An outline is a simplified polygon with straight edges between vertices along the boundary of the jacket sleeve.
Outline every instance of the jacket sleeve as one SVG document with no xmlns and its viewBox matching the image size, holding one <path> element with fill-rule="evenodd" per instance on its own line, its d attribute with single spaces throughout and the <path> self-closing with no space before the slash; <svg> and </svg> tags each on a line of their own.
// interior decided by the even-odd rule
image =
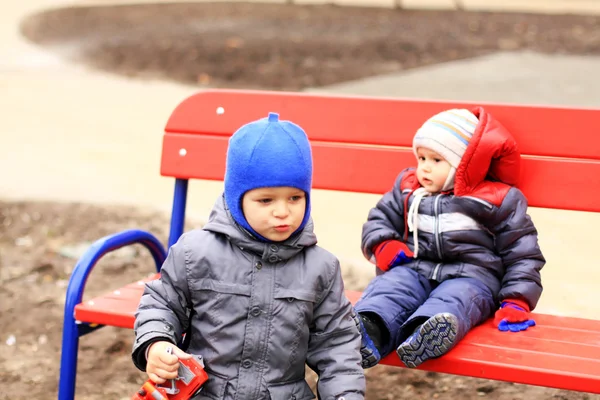
<svg viewBox="0 0 600 400">
<path fill-rule="evenodd" d="M 375 263 L 373 252 L 374 248 L 384 241 L 392 239 L 402 241 L 405 229 L 404 208 L 404 198 L 401 187 L 402 179 L 408 168 L 400 173 L 395 182 L 392 190 L 384 194 L 375 207 L 370 210 L 367 220 L 363 225 L 362 234 L 362 241 L 361 245 L 364 256 L 370 261 Z"/>
<path fill-rule="evenodd" d="M 326 293 L 314 311 L 314 317 L 309 340 L 307 365 L 319 375 L 318 390 L 321 400 L 335 400 L 342 397 L 346 400 L 363 400 L 365 395 L 366 383 L 361 363 L 360 347 L 361 339 L 352 316 L 353 308 L 344 293 L 344 289 L 339 262 L 336 258 L 329 286 L 325 292 Z"/>
<path fill-rule="evenodd" d="M 510 188 L 494 219 L 496 225 L 491 229 L 495 236 L 496 252 L 501 256 L 505 270 L 499 295 L 499 300 L 512 299 L 522 299 L 528 303 L 532 311 L 535 307 L 543 291 L 540 271 L 546 262 L 539 247 L 537 231 L 531 219 L 527 213 L 527 200 L 520 190 L 516 188 Z"/>
<path fill-rule="evenodd" d="M 190 304 L 189 290 L 187 281 L 185 247 L 185 234 L 178 242 L 169 249 L 168 255 L 161 269 L 161 278 L 147 283 L 135 316 L 135 322 L 134 326 L 135 338 L 132 354 L 133 361 L 137 368 L 144 371 L 146 367 L 145 350 L 150 344 L 159 340 L 170 341 L 174 344 L 178 343 L 189 324 Z"/>
</svg>

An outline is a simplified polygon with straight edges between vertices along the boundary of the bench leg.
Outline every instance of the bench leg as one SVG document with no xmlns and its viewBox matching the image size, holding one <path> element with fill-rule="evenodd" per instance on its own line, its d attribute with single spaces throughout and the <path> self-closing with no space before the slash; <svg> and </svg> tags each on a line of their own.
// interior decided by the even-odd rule
<svg viewBox="0 0 600 400">
<path fill-rule="evenodd" d="M 78 349 L 79 341 L 79 332 L 78 327 L 73 316 L 73 310 L 69 311 L 65 310 L 63 329 L 63 334 L 61 358 L 58 397 L 59 400 L 73 400 L 75 397 L 75 392 L 77 368 Z"/>
<path fill-rule="evenodd" d="M 184 230 L 185 220 L 188 185 L 188 179 L 176 179 L 174 193 L 174 197 L 172 210 L 168 248 L 169 248 L 178 241 Z"/>
</svg>

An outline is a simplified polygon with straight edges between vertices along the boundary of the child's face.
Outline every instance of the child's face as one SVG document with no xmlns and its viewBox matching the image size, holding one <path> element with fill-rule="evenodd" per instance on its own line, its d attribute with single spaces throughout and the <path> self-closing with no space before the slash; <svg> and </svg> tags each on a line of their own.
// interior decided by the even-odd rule
<svg viewBox="0 0 600 400">
<path fill-rule="evenodd" d="M 244 194 L 242 201 L 242 209 L 245 217 L 249 225 L 259 234 L 265 238 L 272 241 L 284 241 L 290 237 L 298 228 L 301 224 L 304 218 L 306 207 L 306 196 L 303 190 L 291 187 L 269 187 L 250 190 Z"/>
<path fill-rule="evenodd" d="M 437 153 L 431 150 L 424 148 L 417 148 L 417 158 L 418 162 L 417 171 L 417 177 L 420 184 L 423 187 L 430 193 L 437 193 L 441 191 L 445 183 L 451 169 L 451 165 L 441 156 Z"/>
</svg>

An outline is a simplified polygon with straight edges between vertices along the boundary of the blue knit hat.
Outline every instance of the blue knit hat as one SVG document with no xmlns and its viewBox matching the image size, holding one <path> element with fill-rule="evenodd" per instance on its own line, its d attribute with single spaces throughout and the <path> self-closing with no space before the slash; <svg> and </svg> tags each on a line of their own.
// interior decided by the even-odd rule
<svg viewBox="0 0 600 400">
<path fill-rule="evenodd" d="M 258 238 L 267 241 L 250 227 L 242 211 L 242 198 L 247 191 L 264 187 L 277 187 L 284 186 L 297 188 L 306 192 L 306 211 L 302 222 L 296 232 L 304 228 L 310 216 L 310 193 L 312 182 L 312 157 L 310 144 L 306 134 L 302 128 L 289 121 L 279 121 L 278 113 L 269 113 L 268 117 L 247 124 L 238 129 L 230 138 L 226 161 L 225 186 L 225 201 L 235 221 Z"/>
</svg>

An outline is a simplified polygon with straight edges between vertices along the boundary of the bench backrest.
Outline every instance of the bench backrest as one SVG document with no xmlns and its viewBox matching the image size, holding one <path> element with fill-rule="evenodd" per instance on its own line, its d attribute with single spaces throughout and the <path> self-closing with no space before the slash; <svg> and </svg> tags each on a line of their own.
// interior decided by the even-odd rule
<svg viewBox="0 0 600 400">
<path fill-rule="evenodd" d="M 600 212 L 600 202 L 596 197 L 600 192 L 600 110 L 554 107 L 359 97 L 343 97 L 281 92 L 223 90 L 209 90 L 191 96 L 182 102 L 172 114 L 165 129 L 161 167 L 161 175 L 184 179 L 223 180 L 228 139 L 242 124 L 267 116 L 270 111 L 279 112 L 281 120 L 291 120 L 304 128 L 312 142 L 314 162 L 314 188 L 369 193 L 384 193 L 390 189 L 398 173 L 404 168 L 417 164 L 411 149 L 414 134 L 424 121 L 436 113 L 449 108 L 483 106 L 511 132 L 518 142 L 522 156 L 522 169 L 519 187 L 528 198 L 530 206 L 551 208 Z"/>
</svg>

